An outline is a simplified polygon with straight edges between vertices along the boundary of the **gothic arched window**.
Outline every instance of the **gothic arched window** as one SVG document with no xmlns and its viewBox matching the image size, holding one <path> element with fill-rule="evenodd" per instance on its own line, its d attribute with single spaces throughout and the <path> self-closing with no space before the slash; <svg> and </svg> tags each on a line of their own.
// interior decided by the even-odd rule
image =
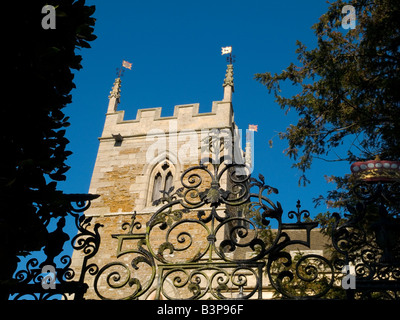
<svg viewBox="0 0 400 320">
<path fill-rule="evenodd" d="M 152 196 L 152 201 L 158 200 L 161 196 L 160 190 L 162 190 L 162 177 L 160 172 L 157 172 L 157 173 L 154 179 L 154 182 Z"/>
<path fill-rule="evenodd" d="M 172 169 L 168 161 L 166 161 L 158 165 L 154 168 L 152 176 L 152 181 L 153 185 L 152 188 L 151 203 L 159 199 L 163 196 L 163 191 L 166 192 L 173 186 L 173 174 Z"/>
<path fill-rule="evenodd" d="M 173 183 L 173 176 L 171 172 L 168 172 L 165 180 L 165 189 L 163 190 L 167 191 L 172 187 Z"/>
</svg>

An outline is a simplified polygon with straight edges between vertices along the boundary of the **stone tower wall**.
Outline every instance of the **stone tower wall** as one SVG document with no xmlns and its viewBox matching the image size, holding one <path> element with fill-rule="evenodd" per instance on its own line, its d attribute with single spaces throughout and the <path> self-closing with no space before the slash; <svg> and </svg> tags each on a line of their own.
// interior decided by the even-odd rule
<svg viewBox="0 0 400 320">
<path fill-rule="evenodd" d="M 211 112 L 199 113 L 199 104 L 176 105 L 173 116 L 167 117 L 161 117 L 161 108 L 139 109 L 135 120 L 124 120 L 124 111 L 117 111 L 109 106 L 102 135 L 99 139 L 100 143 L 90 186 L 89 193 L 101 195 L 98 199 L 94 200 L 85 215 L 92 218 L 91 225 L 98 223 L 104 225 L 99 230 L 101 238 L 100 250 L 89 262 L 97 264 L 100 268 L 108 263 L 121 259 L 118 255 L 118 239 L 114 236 L 125 232 L 122 227 L 124 223 L 129 223 L 134 212 L 136 216 L 136 221 L 141 223 L 142 228 L 138 231 L 145 233 L 146 223 L 159 207 L 152 205 L 152 197 L 154 178 L 154 170 L 166 162 L 173 175 L 173 183 L 175 190 L 181 186 L 180 177 L 185 170 L 200 163 L 200 158 L 209 153 L 202 153 L 202 142 L 213 128 L 234 134 L 236 128 L 231 101 L 225 100 L 213 102 Z M 186 231 L 203 239 L 194 246 L 194 250 L 198 250 L 207 244 L 207 239 L 196 230 L 196 225 L 191 225 Z M 90 299 L 99 299 L 93 288 L 94 277 L 87 274 L 86 280 L 90 286 L 85 298 Z M 72 269 L 78 269 L 82 264 L 84 254 L 78 251 L 73 254 Z M 151 235 L 155 248 L 165 241 L 165 235 L 160 231 L 156 231 Z M 211 177 L 201 173 L 203 181 L 203 186 L 210 186 Z M 145 278 L 152 273 L 144 267 L 138 277 Z M 221 186 L 225 190 L 229 188 L 225 175 L 221 181 Z M 138 241 L 127 245 L 122 250 L 135 249 Z M 196 217 L 197 211 L 193 210 L 190 214 Z M 123 259 L 133 259 L 128 254 Z M 219 209 L 222 213 L 224 208 Z M 110 100 L 115 99 L 110 96 Z"/>
<path fill-rule="evenodd" d="M 201 154 L 201 140 L 207 133 L 207 129 L 233 129 L 233 112 L 230 102 L 214 102 L 212 112 L 206 113 L 198 113 L 199 104 L 181 105 L 175 106 L 174 115 L 170 117 L 161 117 L 161 108 L 139 109 L 135 120 L 123 120 L 124 112 L 107 113 L 104 129 L 100 139 L 100 144 L 91 182 L 89 192 L 101 195 L 92 205 L 86 215 L 106 215 L 112 213 L 126 213 L 145 210 L 151 205 L 151 186 L 152 171 L 157 164 L 165 160 L 172 164 L 174 175 L 174 185 L 179 185 L 179 177 L 185 169 L 199 163 Z M 123 140 L 118 142 L 114 136 L 120 135 Z"/>
</svg>

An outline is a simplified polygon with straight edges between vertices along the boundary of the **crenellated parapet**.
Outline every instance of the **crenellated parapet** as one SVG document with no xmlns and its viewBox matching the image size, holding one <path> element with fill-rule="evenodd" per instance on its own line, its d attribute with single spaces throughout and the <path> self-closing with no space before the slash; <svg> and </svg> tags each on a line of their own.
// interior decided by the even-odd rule
<svg viewBox="0 0 400 320">
<path fill-rule="evenodd" d="M 170 133 L 171 128 L 179 132 L 187 130 L 193 130 L 195 131 L 203 129 L 220 128 L 231 128 L 234 118 L 231 102 L 227 101 L 213 101 L 211 112 L 199 113 L 199 104 L 175 105 L 173 116 L 161 117 L 162 107 L 143 109 L 138 109 L 136 119 L 132 120 L 124 120 L 124 111 L 116 111 L 107 113 L 103 132 L 100 139 L 109 139 L 118 134 L 123 138 L 147 135 L 150 129 L 156 128 Z"/>
</svg>

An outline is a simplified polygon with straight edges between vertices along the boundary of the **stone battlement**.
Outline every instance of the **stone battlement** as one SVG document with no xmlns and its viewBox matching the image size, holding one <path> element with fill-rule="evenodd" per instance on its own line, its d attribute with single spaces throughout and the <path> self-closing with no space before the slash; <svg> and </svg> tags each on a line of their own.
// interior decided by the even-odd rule
<svg viewBox="0 0 400 320">
<path fill-rule="evenodd" d="M 173 116 L 161 117 L 162 107 L 143 109 L 138 109 L 136 119 L 132 120 L 124 120 L 124 111 L 114 111 L 106 113 L 106 119 L 103 132 L 100 139 L 107 139 L 119 134 L 124 138 L 143 135 L 146 135 L 150 129 L 157 128 L 166 132 L 171 132 L 171 127 L 178 132 L 186 130 L 195 130 L 217 128 L 231 128 L 234 120 L 232 105 L 230 101 L 214 101 L 212 104 L 212 112 L 199 113 L 199 103 L 191 104 L 175 105 Z M 175 123 L 171 126 L 172 120 Z"/>
</svg>

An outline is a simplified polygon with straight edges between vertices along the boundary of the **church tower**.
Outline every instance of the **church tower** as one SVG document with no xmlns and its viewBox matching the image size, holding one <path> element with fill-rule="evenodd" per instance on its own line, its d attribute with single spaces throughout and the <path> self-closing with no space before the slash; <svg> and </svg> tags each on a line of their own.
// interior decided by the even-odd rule
<svg viewBox="0 0 400 320">
<path fill-rule="evenodd" d="M 135 225 L 145 229 L 146 224 L 159 207 L 163 196 L 167 195 L 172 190 L 176 190 L 182 185 L 181 176 L 187 169 L 213 159 L 211 144 L 213 134 L 218 133 L 220 141 L 216 143 L 227 159 L 233 159 L 237 162 L 244 161 L 244 155 L 240 147 L 232 148 L 238 140 L 239 131 L 234 121 L 234 114 L 232 104 L 232 95 L 234 91 L 233 72 L 233 64 L 228 64 L 223 84 L 223 100 L 213 101 L 211 112 L 199 113 L 199 103 L 174 106 L 173 116 L 161 117 L 161 108 L 138 109 L 135 120 L 124 120 L 124 110 L 118 110 L 121 96 L 121 77 L 116 78 L 109 96 L 109 101 L 103 131 L 99 140 L 99 148 L 88 193 L 100 195 L 86 212 L 85 216 L 93 218 L 91 224 L 100 223 L 104 226 L 99 229 L 101 237 L 100 249 L 90 262 L 101 267 L 119 259 L 122 245 L 116 235 L 123 233 L 124 228 L 135 215 Z M 94 279 L 89 279 L 89 288 L 85 297 L 89 299 L 100 299 L 90 283 Z M 73 252 L 73 265 L 80 266 L 83 258 L 82 253 Z M 221 180 L 221 188 L 229 190 L 229 181 L 224 176 Z M 151 299 L 151 294 L 140 298 Z M 219 208 L 221 215 L 225 208 Z M 119 296 L 109 296 L 113 299 Z"/>
</svg>

